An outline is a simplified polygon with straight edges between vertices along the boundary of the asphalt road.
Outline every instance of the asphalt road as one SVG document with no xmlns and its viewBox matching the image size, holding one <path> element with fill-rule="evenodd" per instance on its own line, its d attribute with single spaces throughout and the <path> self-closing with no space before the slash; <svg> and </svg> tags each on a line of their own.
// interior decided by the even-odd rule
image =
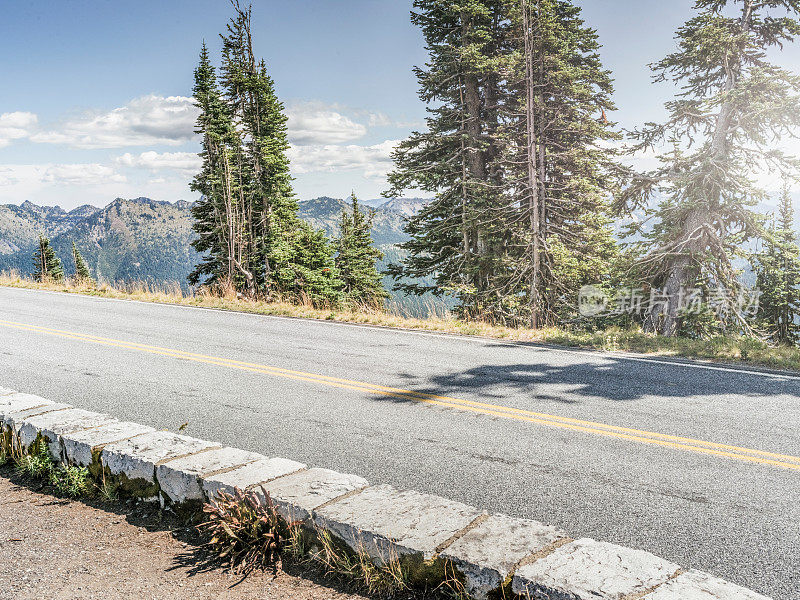
<svg viewBox="0 0 800 600">
<path fill-rule="evenodd" d="M 187 434 L 364 476 L 369 480 L 439 494 L 484 508 L 558 525 L 570 533 L 641 548 L 689 567 L 705 570 L 781 600 L 800 598 L 800 457 L 800 377 L 695 363 L 682 363 L 469 338 L 0 288 L 0 385 L 171 430 L 188 421 Z"/>
</svg>

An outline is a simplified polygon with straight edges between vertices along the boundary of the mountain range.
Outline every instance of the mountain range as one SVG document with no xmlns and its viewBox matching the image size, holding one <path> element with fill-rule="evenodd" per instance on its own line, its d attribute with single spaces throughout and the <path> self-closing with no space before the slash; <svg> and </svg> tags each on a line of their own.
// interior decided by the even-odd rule
<svg viewBox="0 0 800 600">
<path fill-rule="evenodd" d="M 133 199 L 118 198 L 103 208 L 87 205 L 66 211 L 57 206 L 40 206 L 28 201 L 20 205 L 0 205 L 0 271 L 14 270 L 24 275 L 33 272 L 33 258 L 39 235 L 47 236 L 64 264 L 67 275 L 74 270 L 71 257 L 71 246 L 73 241 L 84 256 L 94 277 L 107 282 L 144 281 L 156 283 L 177 282 L 186 288 L 186 278 L 200 259 L 190 244 L 196 234 L 192 231 L 191 202 L 181 201 L 173 203 L 140 197 Z M 408 238 L 402 229 L 406 218 L 416 213 L 426 201 L 415 197 L 366 201 L 367 205 L 373 205 L 373 241 L 385 255 L 378 268 L 399 258 L 399 250 L 396 245 Z M 340 213 L 350 205 L 345 200 L 325 197 L 300 202 L 299 216 L 316 228 L 321 228 L 331 237 L 338 236 Z"/>
</svg>

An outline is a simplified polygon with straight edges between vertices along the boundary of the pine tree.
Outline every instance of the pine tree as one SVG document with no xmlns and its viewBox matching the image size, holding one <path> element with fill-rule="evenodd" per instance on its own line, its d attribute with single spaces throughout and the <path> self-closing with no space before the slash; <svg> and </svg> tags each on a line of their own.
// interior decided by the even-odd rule
<svg viewBox="0 0 800 600">
<path fill-rule="evenodd" d="M 519 0 L 508 3 L 510 20 L 508 70 L 512 74 L 504 100 L 504 152 L 498 159 L 498 169 L 504 173 L 505 194 L 508 199 L 505 220 L 511 236 L 507 243 L 508 282 L 502 289 L 503 296 L 517 299 L 516 313 L 533 327 L 555 324 L 558 319 L 571 316 L 579 288 L 605 279 L 617 251 L 612 231 L 608 196 L 615 188 L 615 155 L 607 142 L 620 138 L 605 115 L 615 108 L 611 99 L 613 88 L 610 73 L 603 68 L 598 52 L 600 47 L 596 32 L 583 23 L 580 9 L 567 0 Z"/>
<path fill-rule="evenodd" d="M 343 302 L 342 283 L 335 265 L 332 245 L 322 230 L 316 230 L 306 223 L 301 221 L 293 235 L 287 239 L 289 244 L 281 244 L 273 254 L 273 268 L 276 287 L 295 301 L 308 302 L 316 306 L 330 308 L 335 307 Z"/>
<path fill-rule="evenodd" d="M 371 233 L 373 222 L 373 213 L 367 213 L 360 207 L 356 195 L 351 194 L 351 209 L 343 209 L 340 221 L 340 235 L 337 241 L 336 266 L 343 284 L 343 291 L 347 300 L 357 305 L 378 308 L 383 306 L 383 301 L 389 296 L 383 286 L 381 276 L 376 267 L 376 262 L 384 256 L 374 245 Z"/>
<path fill-rule="evenodd" d="M 748 331 L 746 320 L 734 301 L 741 286 L 731 260 L 745 240 L 759 233 L 759 218 L 751 207 L 766 194 L 752 182 L 753 169 L 766 165 L 786 174 L 796 169 L 797 162 L 773 148 L 775 140 L 794 131 L 800 122 L 800 101 L 796 92 L 800 78 L 768 61 L 768 51 L 791 41 L 800 29 L 798 0 L 697 0 L 694 8 L 700 12 L 677 31 L 679 49 L 652 66 L 656 81 L 670 81 L 682 87 L 680 93 L 666 105 L 670 117 L 663 124 L 649 124 L 634 133 L 635 152 L 670 145 L 673 149 L 660 155 L 662 166 L 650 172 L 633 176 L 618 206 L 643 211 L 654 226 L 636 246 L 641 255 L 637 270 L 641 283 L 661 291 L 667 300 L 665 309 L 654 306 L 645 323 L 648 328 L 665 335 L 675 335 L 679 326 L 679 311 L 682 291 L 701 285 L 728 293 L 727 324 Z M 667 196 L 656 208 L 650 205 L 656 191 Z"/>
<path fill-rule="evenodd" d="M 190 283 L 220 283 L 250 297 L 285 297 L 299 294 L 325 304 L 335 303 L 339 300 L 332 264 L 332 247 L 300 220 L 297 214 L 298 205 L 292 189 L 287 152 L 289 147 L 283 103 L 279 101 L 263 60 L 258 62 L 253 53 L 251 31 L 251 7 L 244 8 L 234 0 L 235 14 L 222 37 L 222 66 L 218 80 L 204 44 L 195 76 L 195 98 L 201 111 L 196 130 L 203 135 L 203 166 L 191 187 L 203 195 L 193 209 L 198 237 L 193 247 L 206 255 L 190 277 Z M 329 258 L 321 262 L 317 253 L 330 252 Z M 314 256 L 305 256 L 302 249 L 308 249 Z"/>
<path fill-rule="evenodd" d="M 492 222 L 488 214 L 496 196 L 487 184 L 489 177 L 487 165 L 495 152 L 488 134 L 497 122 L 497 107 L 487 104 L 485 97 L 496 80 L 496 65 L 492 63 L 494 11 L 498 3 L 484 0 L 415 0 L 412 22 L 421 28 L 430 56 L 426 66 L 415 68 L 422 100 L 428 104 L 427 132 L 414 132 L 394 152 L 395 169 L 389 176 L 390 187 L 386 196 L 400 196 L 404 190 L 414 188 L 435 194 L 435 198 L 407 222 L 405 229 L 411 239 L 400 246 L 410 254 L 401 265 L 392 265 L 388 270 L 398 281 L 394 288 L 411 293 L 452 294 L 459 299 L 461 315 L 476 318 L 483 316 L 485 301 L 491 293 L 487 288 L 489 274 L 494 270 L 485 225 Z M 424 277 L 432 278 L 432 285 L 404 282 L 402 278 L 418 279 Z"/>
<path fill-rule="evenodd" d="M 777 223 L 773 222 L 764 235 L 764 250 L 753 257 L 753 266 L 756 273 L 756 288 L 761 294 L 757 318 L 757 324 L 765 329 L 772 338 L 779 343 L 796 345 L 800 339 L 800 263 L 800 249 L 794 227 L 794 211 L 788 187 L 785 187 L 781 196 Z"/>
<path fill-rule="evenodd" d="M 35 281 L 42 282 L 61 282 L 64 278 L 63 268 L 61 262 L 55 253 L 48 238 L 40 235 L 38 248 L 34 256 L 34 263 L 35 267 L 33 275 Z"/>
<path fill-rule="evenodd" d="M 611 228 L 607 196 L 612 189 L 613 152 L 602 148 L 603 142 L 616 138 L 604 113 L 613 109 L 611 77 L 599 61 L 597 34 L 582 23 L 579 10 L 567 0 L 465 0 L 461 2 L 417 0 L 412 20 L 422 28 L 431 57 L 425 68 L 416 69 L 423 101 L 430 103 L 427 133 L 415 133 L 397 148 L 389 196 L 413 187 L 435 193 L 437 197 L 405 225 L 411 240 L 401 245 L 410 255 L 400 266 L 393 265 L 389 272 L 397 278 L 434 277 L 432 286 L 401 282 L 394 287 L 412 293 L 452 293 L 458 298 L 462 316 L 512 324 L 527 323 L 535 327 L 553 322 L 567 314 L 580 286 L 604 275 L 616 250 Z"/>
<path fill-rule="evenodd" d="M 93 282 L 88 266 L 74 242 L 72 244 L 72 253 L 75 269 L 75 278 L 79 283 L 88 284 L 92 284 Z"/>
<path fill-rule="evenodd" d="M 234 261 L 238 253 L 236 243 L 239 228 L 233 208 L 240 178 L 238 166 L 235 161 L 238 154 L 238 141 L 230 109 L 221 96 L 214 68 L 211 63 L 206 45 L 202 45 L 200 62 L 194 73 L 195 80 L 194 93 L 196 104 L 200 111 L 195 131 L 202 135 L 202 169 L 192 180 L 191 189 L 201 194 L 201 199 L 192 206 L 193 228 L 198 235 L 192 246 L 204 256 L 203 260 L 188 278 L 193 285 L 201 282 L 237 287 Z"/>
</svg>

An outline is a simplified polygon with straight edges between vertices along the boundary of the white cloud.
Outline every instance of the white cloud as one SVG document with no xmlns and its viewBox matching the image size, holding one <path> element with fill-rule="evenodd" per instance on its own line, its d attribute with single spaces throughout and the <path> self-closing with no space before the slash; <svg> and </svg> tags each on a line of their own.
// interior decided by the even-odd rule
<svg viewBox="0 0 800 600">
<path fill-rule="evenodd" d="M 19 183 L 19 178 L 12 167 L 0 167 L 0 187 L 12 186 Z"/>
<path fill-rule="evenodd" d="M 316 102 L 306 102 L 289 106 L 286 111 L 289 140 L 295 145 L 335 144 L 350 141 L 363 137 L 367 132 L 367 127 L 342 114 L 337 106 L 331 106 Z"/>
<path fill-rule="evenodd" d="M 370 127 L 384 127 L 391 126 L 395 123 L 386 114 L 378 112 L 374 112 L 368 114 L 368 122 Z"/>
<path fill-rule="evenodd" d="M 124 106 L 105 112 L 87 114 L 82 117 L 67 121 L 49 131 L 41 132 L 31 136 L 32 141 L 40 143 L 61 144 L 84 149 L 107 148 L 163 144 L 168 145 L 179 145 L 191 139 L 194 135 L 193 130 L 198 111 L 191 98 L 182 96 L 172 96 L 168 97 L 148 95 L 130 101 Z"/>
<path fill-rule="evenodd" d="M 392 167 L 391 153 L 399 142 L 395 140 L 388 140 L 379 144 L 369 146 L 349 145 L 330 145 L 292 146 L 289 152 L 293 172 L 299 174 L 318 172 L 361 171 L 364 176 L 370 178 L 383 178 Z"/>
<path fill-rule="evenodd" d="M 0 114 L 0 148 L 8 146 L 12 140 L 21 139 L 28 137 L 32 134 L 38 123 L 38 119 L 36 113 L 18 111 Z"/>
<path fill-rule="evenodd" d="M 368 121 L 369 127 L 389 127 L 399 129 L 405 129 L 422 127 L 426 124 L 424 120 L 408 120 L 404 121 L 400 120 L 395 120 L 384 113 L 380 112 L 367 112 L 366 114 Z"/>
<path fill-rule="evenodd" d="M 127 181 L 126 177 L 117 173 L 110 167 L 95 163 L 93 164 L 59 164 L 46 167 L 42 172 L 41 181 L 45 183 L 54 183 L 68 185 L 96 185 L 110 183 L 123 183 Z"/>
<path fill-rule="evenodd" d="M 153 151 L 149 151 L 136 155 L 126 153 L 118 157 L 115 162 L 121 166 L 148 169 L 152 171 L 165 170 L 172 170 L 193 173 L 199 170 L 202 163 L 201 159 L 196 153 L 188 152 L 171 152 L 160 153 Z"/>
<path fill-rule="evenodd" d="M 114 163 L 85 163 L 63 164 L 55 163 L 33 164 L 14 164 L 2 163 L 0 167 L 0 203 L 20 203 L 28 199 L 36 204 L 51 205 L 58 204 L 68 210 L 86 203 L 102 207 L 117 197 L 132 198 L 142 196 L 173 201 L 181 198 L 190 199 L 196 196 L 188 190 L 188 178 L 166 171 L 164 177 L 149 178 L 146 170 L 133 170 L 129 173 L 122 173 Z"/>
</svg>

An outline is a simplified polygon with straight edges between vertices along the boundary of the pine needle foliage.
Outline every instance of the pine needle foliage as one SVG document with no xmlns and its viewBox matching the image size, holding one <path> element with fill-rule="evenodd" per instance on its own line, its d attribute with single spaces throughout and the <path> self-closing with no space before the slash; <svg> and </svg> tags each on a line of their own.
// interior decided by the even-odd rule
<svg viewBox="0 0 800 600">
<path fill-rule="evenodd" d="M 633 273 L 641 284 L 661 290 L 669 302 L 653 309 L 644 322 L 648 330 L 672 337 L 678 331 L 681 292 L 693 286 L 726 290 L 730 305 L 726 307 L 724 329 L 750 332 L 747 317 L 733 304 L 742 286 L 732 259 L 741 255 L 743 242 L 761 234 L 761 219 L 753 207 L 767 195 L 754 181 L 755 172 L 766 167 L 787 177 L 795 176 L 800 162 L 776 149 L 778 140 L 795 134 L 800 123 L 800 77 L 770 61 L 770 51 L 791 42 L 800 32 L 800 3 L 796 0 L 696 0 L 694 7 L 696 14 L 677 30 L 678 49 L 651 66 L 655 82 L 670 82 L 680 87 L 678 94 L 665 105 L 669 117 L 662 123 L 650 123 L 632 132 L 633 152 L 656 150 L 661 166 L 648 172 L 631 174 L 617 204 L 618 209 L 645 215 L 637 221 L 653 223 L 649 232 L 636 225 L 631 229 L 642 237 L 632 246 L 639 256 Z M 664 199 L 652 206 L 658 193 Z"/>
<path fill-rule="evenodd" d="M 336 244 L 336 266 L 341 280 L 346 301 L 353 305 L 371 308 L 382 308 L 385 300 L 388 296 L 382 282 L 382 278 L 376 267 L 376 262 L 384 257 L 382 252 L 375 247 L 371 234 L 374 214 L 363 210 L 356 196 L 352 193 L 350 209 L 343 209 L 340 220 L 340 234 Z"/>
<path fill-rule="evenodd" d="M 60 259 L 58 258 L 47 237 L 40 236 L 38 247 L 34 255 L 34 271 L 33 276 L 35 281 L 43 283 L 52 282 L 58 283 L 64 281 L 64 271 Z"/>
<path fill-rule="evenodd" d="M 74 264 L 76 281 L 80 284 L 92 284 L 95 282 L 92 278 L 87 264 L 74 242 L 72 244 L 72 255 Z"/>
<path fill-rule="evenodd" d="M 794 210 L 788 185 L 782 191 L 777 216 L 765 230 L 762 251 L 755 254 L 751 260 L 756 274 L 756 287 L 761 293 L 756 322 L 774 341 L 786 345 L 796 345 L 800 339 L 800 258 L 800 249 L 795 231 Z"/>
</svg>

